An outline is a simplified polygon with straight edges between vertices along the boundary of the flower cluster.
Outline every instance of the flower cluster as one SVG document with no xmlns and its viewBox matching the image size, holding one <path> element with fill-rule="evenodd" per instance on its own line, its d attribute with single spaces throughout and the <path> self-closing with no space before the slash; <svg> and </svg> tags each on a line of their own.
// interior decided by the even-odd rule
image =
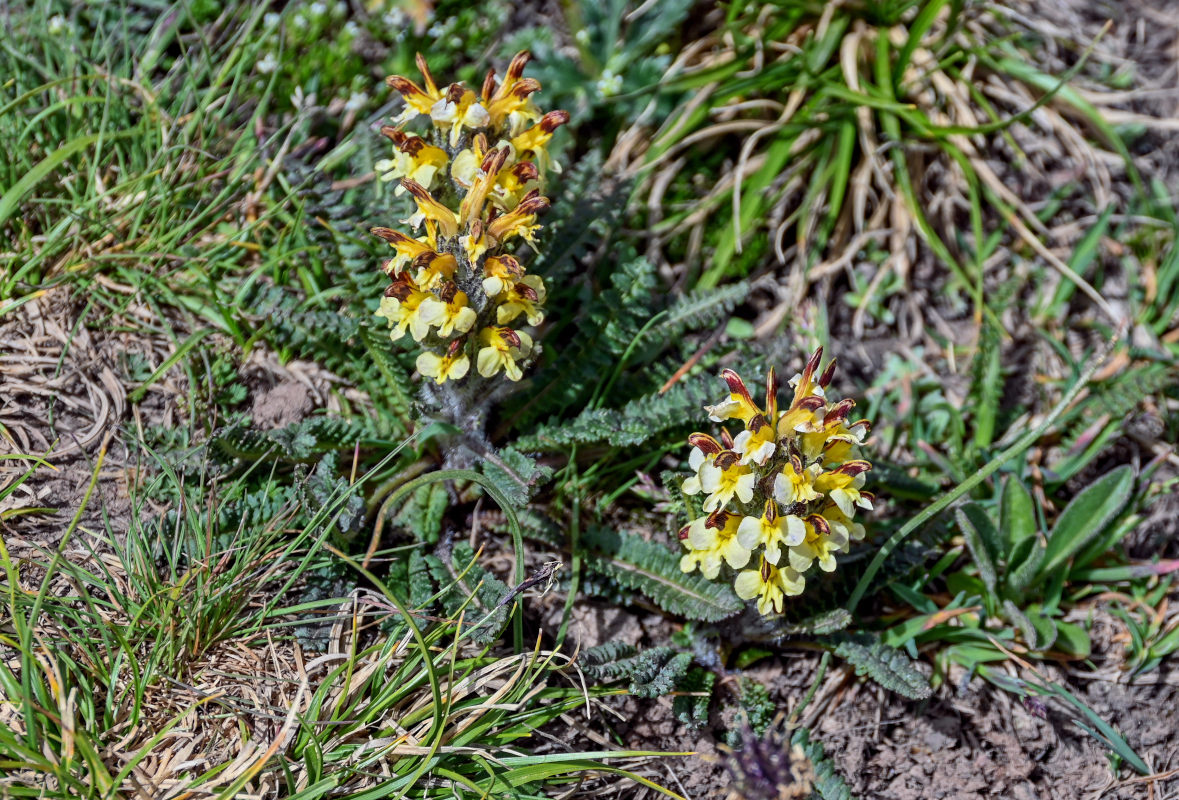
<svg viewBox="0 0 1179 800">
<path fill-rule="evenodd" d="M 381 132 L 393 141 L 395 157 L 375 164 L 382 180 L 399 180 L 397 194 L 410 193 L 418 210 L 406 220 L 415 236 L 379 226 L 372 232 L 389 243 L 396 255 L 383 265 L 391 280 L 377 314 L 388 319 L 394 341 L 408 334 L 424 348 L 417 360 L 418 372 L 440 384 L 466 377 L 473 357 L 478 373 L 487 379 L 501 372 L 514 381 L 521 379 L 523 363 L 535 353 L 531 336 L 520 326 L 541 324 L 546 288 L 540 276 L 529 275 L 506 247 L 518 239 L 533 245 L 538 216 L 550 203 L 541 193 L 546 171 L 558 168 L 551 162 L 546 148 L 555 130 L 570 119 L 567 111 L 540 112 L 530 97 L 541 88 L 536 80 L 521 76 L 530 54 L 522 52 L 513 57 L 502 85 L 490 70 L 479 94 L 457 83 L 439 89 L 420 54 L 417 61 L 425 86 L 398 75 L 385 79 L 405 100 L 404 110 Z M 424 137 L 406 132 L 404 125 L 422 115 L 431 123 Z"/>
<path fill-rule="evenodd" d="M 744 427 L 735 437 L 722 428 L 720 441 L 704 433 L 692 433 L 689 464 L 694 473 L 681 487 L 689 495 L 704 494 L 703 515 L 683 528 L 678 536 L 687 550 L 680 563 L 684 573 L 699 568 L 706 578 L 716 579 L 724 564 L 738 571 L 734 590 L 745 600 L 756 599 L 760 614 L 782 613 L 785 597 L 803 593 L 806 572 L 814 565 L 829 573 L 836 568 L 836 553 L 849 551 L 850 541 L 864 538 L 864 527 L 853 519 L 857 509 L 871 509 L 874 497 L 861 489 L 870 463 L 853 457 L 853 448 L 861 444 L 871 428 L 866 420 L 848 422 L 853 400 L 829 401 L 825 392 L 834 372 L 834 360 L 820 373 L 821 347 L 810 358 L 803 372 L 789 381 L 794 390 L 791 406 L 779 411 L 777 379 L 772 368 L 768 375 L 764 409 L 755 403 L 742 379 L 730 369 L 721 373 L 731 392 L 724 402 L 706 408 L 712 421 L 738 420 Z"/>
</svg>

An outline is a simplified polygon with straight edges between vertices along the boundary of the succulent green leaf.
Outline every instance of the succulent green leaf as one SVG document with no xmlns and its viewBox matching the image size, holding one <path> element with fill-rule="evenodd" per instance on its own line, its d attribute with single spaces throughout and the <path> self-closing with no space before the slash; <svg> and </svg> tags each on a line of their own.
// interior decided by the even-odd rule
<svg viewBox="0 0 1179 800">
<path fill-rule="evenodd" d="M 801 747 L 812 765 L 814 777 L 813 783 L 814 791 L 823 800 L 857 800 L 830 759 L 826 757 L 823 745 L 819 741 L 811 741 L 809 729 L 800 726 L 793 734 L 791 744 Z"/>
</svg>

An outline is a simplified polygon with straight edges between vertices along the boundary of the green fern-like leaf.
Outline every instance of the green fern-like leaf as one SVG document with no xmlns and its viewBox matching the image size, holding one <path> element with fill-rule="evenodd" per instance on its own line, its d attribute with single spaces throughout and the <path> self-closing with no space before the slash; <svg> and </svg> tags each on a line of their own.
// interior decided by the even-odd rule
<svg viewBox="0 0 1179 800">
<path fill-rule="evenodd" d="M 610 642 L 585 650 L 578 661 L 583 671 L 591 679 L 607 682 L 629 680 L 628 690 L 636 696 L 650 698 L 664 695 L 676 688 L 676 683 L 686 674 L 691 662 L 691 654 L 679 652 L 668 646 L 657 646 L 640 651 L 635 646 L 614 642 Z"/>
<path fill-rule="evenodd" d="M 831 761 L 827 758 L 822 743 L 810 739 L 810 731 L 805 727 L 798 727 L 792 736 L 791 743 L 800 747 L 812 765 L 814 791 L 823 800 L 857 800 Z"/>
<path fill-rule="evenodd" d="M 932 690 L 926 676 L 916 669 L 910 658 L 902 651 L 882 643 L 876 635 L 868 633 L 839 633 L 826 638 L 824 643 L 832 649 L 835 655 L 845 659 L 854 666 L 857 675 L 866 675 L 888 690 L 914 700 L 921 700 L 930 697 Z"/>
<path fill-rule="evenodd" d="M 415 490 L 398 511 L 392 521 L 399 527 L 409 531 L 417 540 L 432 544 L 437 542 L 441 534 L 443 518 L 449 502 L 445 486 L 440 482 L 434 482 L 422 486 Z"/>
<path fill-rule="evenodd" d="M 694 667 L 681 679 L 677 687 L 681 691 L 673 700 L 673 713 L 678 721 L 694 729 L 700 729 L 707 723 L 710 703 L 717 676 L 715 672 L 698 667 Z"/>
<path fill-rule="evenodd" d="M 488 458 L 482 461 L 482 472 L 504 495 L 511 504 L 517 508 L 524 508 L 535 493 L 552 475 L 552 469 L 546 466 L 538 465 L 535 460 L 512 448 L 505 448 L 497 453 L 495 459 Z"/>
<path fill-rule="evenodd" d="M 744 604 L 728 584 L 711 581 L 696 573 L 686 574 L 680 570 L 678 555 L 664 547 L 633 534 L 594 527 L 584 533 L 583 542 L 588 551 L 586 566 L 611 579 L 624 588 L 639 591 L 665 611 L 692 619 L 713 622 L 729 617 L 742 610 Z"/>
</svg>

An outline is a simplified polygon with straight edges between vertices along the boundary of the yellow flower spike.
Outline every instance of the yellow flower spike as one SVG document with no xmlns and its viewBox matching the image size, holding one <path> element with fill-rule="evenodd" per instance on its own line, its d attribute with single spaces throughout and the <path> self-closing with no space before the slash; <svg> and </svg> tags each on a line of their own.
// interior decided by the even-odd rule
<svg viewBox="0 0 1179 800">
<path fill-rule="evenodd" d="M 469 357 L 461 351 L 463 340 L 457 339 L 451 342 L 446 354 L 441 356 L 428 351 L 421 353 L 416 360 L 416 368 L 424 377 L 431 378 L 440 385 L 449 380 L 460 380 L 468 373 L 470 365 Z"/>
<path fill-rule="evenodd" d="M 835 469 L 821 474 L 814 481 L 814 488 L 827 495 L 839 508 L 844 514 L 850 517 L 854 515 L 856 507 L 868 510 L 872 508 L 871 496 L 866 497 L 860 490 L 865 482 L 864 473 L 871 469 L 871 464 L 865 460 L 848 461 Z"/>
<path fill-rule="evenodd" d="M 741 516 L 723 511 L 718 511 L 695 521 L 687 527 L 686 544 L 690 549 L 689 557 L 699 564 L 702 574 L 707 578 L 712 579 L 717 578 L 722 562 L 737 570 L 747 564 L 752 552 L 738 541 L 737 533 Z M 684 571 L 685 559 L 681 559 L 681 569 Z"/>
<path fill-rule="evenodd" d="M 486 327 L 479 332 L 479 340 L 483 346 L 478 352 L 476 365 L 478 373 L 484 377 L 490 377 L 496 374 L 502 369 L 509 380 L 518 381 L 522 376 L 522 371 L 517 362 L 528 356 L 532 349 L 532 339 L 527 333 L 504 327 Z"/>
<path fill-rule="evenodd" d="M 816 464 L 804 468 L 799 456 L 793 454 L 779 473 L 775 475 L 772 489 L 774 498 L 785 507 L 800 503 L 806 503 L 819 499 L 820 493 L 815 485 L 816 479 L 821 470 Z"/>
<path fill-rule="evenodd" d="M 509 289 L 502 297 L 497 297 L 497 301 L 501 302 L 497 309 L 497 322 L 502 325 L 508 324 L 517 318 L 520 314 L 524 314 L 528 325 L 538 325 L 543 321 L 544 315 L 541 307 L 547 295 L 547 290 L 540 276 L 534 275 L 526 275 Z"/>
<path fill-rule="evenodd" d="M 530 244 L 534 242 L 533 234 L 540 226 L 536 224 L 536 215 L 549 207 L 549 201 L 546 197 L 540 196 L 538 190 L 531 190 L 514 209 L 489 221 L 487 228 L 487 234 L 495 243 L 500 244 L 515 236 L 519 236 Z"/>
<path fill-rule="evenodd" d="M 421 185 L 411 179 L 401 179 L 401 185 L 414 197 L 419 211 L 404 222 L 416 228 L 424 221 L 436 224 L 437 229 L 443 236 L 454 237 L 458 232 L 459 215 L 438 201 Z"/>
<path fill-rule="evenodd" d="M 738 596 L 745 600 L 757 599 L 756 605 L 758 612 L 764 616 L 783 612 L 786 597 L 800 595 L 805 587 L 805 578 L 797 571 L 789 566 L 776 567 L 763 557 L 759 570 L 744 570 L 737 577 L 734 588 Z"/>
<path fill-rule="evenodd" d="M 486 128 L 490 121 L 489 114 L 472 91 L 463 87 L 459 84 L 451 84 L 444 95 L 430 107 L 429 114 L 435 126 L 445 129 L 449 128 L 448 142 L 452 148 L 458 145 L 463 128 L 474 130 Z"/>
<path fill-rule="evenodd" d="M 508 254 L 500 256 L 489 256 L 484 262 L 483 267 L 485 276 L 482 282 L 483 289 L 489 297 L 493 297 L 504 292 L 524 275 L 524 271 L 518 260 Z"/>
<path fill-rule="evenodd" d="M 782 546 L 790 547 L 803 543 L 806 535 L 806 526 L 802 519 L 795 515 L 781 515 L 776 501 L 770 499 L 766 501 L 764 513 L 759 517 L 745 517 L 741 520 L 738 530 L 738 538 L 743 546 L 751 550 L 764 545 L 766 558 L 773 566 L 780 563 Z"/>
<path fill-rule="evenodd" d="M 832 572 L 836 567 L 835 553 L 846 549 L 848 542 L 846 535 L 830 526 L 825 518 L 816 514 L 805 517 L 806 535 L 804 541 L 789 549 L 789 565 L 801 574 L 817 561 L 821 571 Z"/>
<path fill-rule="evenodd" d="M 729 399 L 713 406 L 704 407 L 713 422 L 721 422 L 728 419 L 737 419 L 744 423 L 748 423 L 754 416 L 760 415 L 762 411 L 753 400 L 744 382 L 736 372 L 730 369 L 724 369 L 721 375 L 722 379 L 728 384 L 730 391 Z"/>
<path fill-rule="evenodd" d="M 429 115 L 434 105 L 443 98 L 430 73 L 423 57 L 420 53 L 416 55 L 416 63 L 423 76 L 425 84 L 424 90 L 411 80 L 398 75 L 386 77 L 386 84 L 401 94 L 406 104 L 405 110 L 394 120 L 400 125 L 419 115 Z"/>
<path fill-rule="evenodd" d="M 765 464 L 773 455 L 777 447 L 777 437 L 775 426 L 771 425 L 763 415 L 757 414 L 748 421 L 746 430 L 738 434 L 734 441 L 734 450 L 741 455 L 741 463 L 745 464 L 754 463 L 760 466 Z"/>
<path fill-rule="evenodd" d="M 756 479 L 755 473 L 747 466 L 740 464 L 738 454 L 730 450 L 725 450 L 718 454 L 711 462 L 702 465 L 699 472 L 700 486 L 702 491 L 708 494 L 703 505 L 703 510 L 708 513 L 721 509 L 735 498 L 742 503 L 748 503 L 752 500 Z"/>
<path fill-rule="evenodd" d="M 378 161 L 373 165 L 381 181 L 388 181 L 403 177 L 410 178 L 429 190 L 437 173 L 445 169 L 448 159 L 446 151 L 428 144 L 421 137 L 407 135 L 398 129 L 390 126 L 383 126 L 380 132 L 393 140 L 396 150 L 395 159 Z M 405 188 L 399 184 L 394 191 L 397 196 L 405 192 Z"/>
<path fill-rule="evenodd" d="M 467 295 L 458 289 L 456 285 L 448 282 L 442 285 L 437 297 L 425 302 L 433 304 L 429 312 L 434 325 L 438 327 L 437 335 L 448 339 L 454 332 L 467 333 L 475 323 L 477 315 L 473 309 L 469 308 Z"/>
</svg>

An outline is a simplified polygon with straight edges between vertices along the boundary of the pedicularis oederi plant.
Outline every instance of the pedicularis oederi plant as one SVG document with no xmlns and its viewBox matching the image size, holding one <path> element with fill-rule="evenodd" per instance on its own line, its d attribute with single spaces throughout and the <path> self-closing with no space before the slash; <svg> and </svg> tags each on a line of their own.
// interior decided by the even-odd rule
<svg viewBox="0 0 1179 800">
<path fill-rule="evenodd" d="M 502 85 L 490 70 L 479 94 L 457 83 L 439 89 L 420 55 L 416 58 L 425 86 L 401 76 L 389 76 L 387 83 L 402 95 L 406 106 L 393 125 L 381 129 L 393 141 L 396 157 L 375 164 L 382 180 L 401 179 L 397 193 L 410 192 L 418 208 L 406 221 L 414 235 L 378 226 L 372 232 L 387 241 L 396 253 L 383 267 L 391 279 L 377 315 L 387 318 L 395 341 L 408 334 L 423 347 L 416 364 L 420 374 L 440 384 L 468 379 L 473 360 L 477 375 L 489 380 L 500 373 L 517 382 L 526 363 L 537 355 L 532 339 L 522 325 L 536 326 L 542 321 L 546 288 L 540 276 L 526 274 L 523 265 L 507 249 L 518 238 L 532 245 L 539 215 L 550 203 L 541 193 L 547 169 L 556 168 L 545 149 L 555 130 L 570 119 L 567 111 L 540 112 L 530 97 L 541 88 L 536 80 L 521 76 L 530 54 L 522 52 L 513 57 Z M 421 136 L 407 132 L 404 126 L 424 115 L 430 123 Z"/>
<path fill-rule="evenodd" d="M 780 411 L 777 396 L 779 387 L 773 368 L 768 374 L 764 409 L 756 404 L 742 379 L 730 369 L 721 373 L 730 390 L 729 399 L 705 409 L 714 422 L 737 420 L 744 426 L 735 437 L 722 428 L 719 440 L 701 432 L 690 435 L 690 465 L 695 473 L 681 488 L 688 495 L 704 494 L 703 515 L 680 530 L 679 537 L 688 551 L 681 559 L 681 570 L 691 572 L 698 568 L 708 579 L 720 578 L 723 563 L 737 572 L 734 587 L 741 599 L 756 599 L 760 614 L 782 613 L 786 597 L 803 593 L 806 573 L 816 564 L 826 573 L 836 569 L 836 553 L 847 552 L 851 541 L 864 538 L 865 530 L 854 518 L 857 509 L 872 509 L 873 495 L 861 490 L 869 462 L 854 457 L 854 449 L 862 443 L 870 428 L 866 420 L 848 422 L 853 400 L 830 401 L 825 395 L 834 371 L 834 360 L 820 373 L 821 347 L 810 358 L 803 372 L 789 381 L 795 392 L 789 407 Z"/>
</svg>

